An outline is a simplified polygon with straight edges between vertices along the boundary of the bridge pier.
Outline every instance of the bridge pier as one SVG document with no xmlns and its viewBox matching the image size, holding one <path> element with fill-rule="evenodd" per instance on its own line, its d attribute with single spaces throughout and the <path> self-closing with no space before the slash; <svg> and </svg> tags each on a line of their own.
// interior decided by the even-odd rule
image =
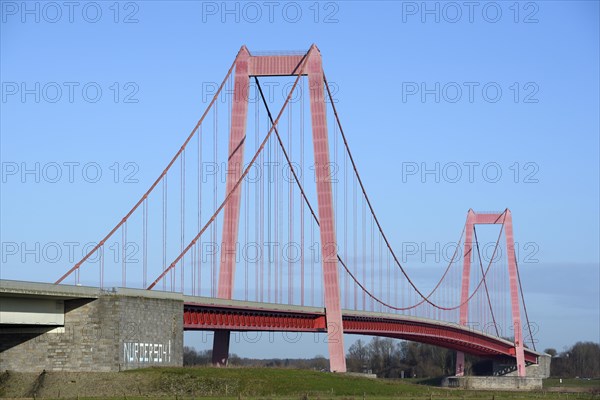
<svg viewBox="0 0 600 400">
<path fill-rule="evenodd" d="M 456 357 L 455 370 L 456 368 L 455 376 L 464 376 L 465 362 L 465 354 L 461 351 L 457 351 L 456 353 Z"/>
<path fill-rule="evenodd" d="M 550 371 L 551 357 L 545 354 L 537 357 L 537 364 L 526 364 L 525 368 L 527 377 L 538 378 L 544 379 L 550 377 Z M 506 359 L 500 358 L 493 361 L 493 375 L 496 376 L 514 376 L 512 377 L 520 376 L 517 363 L 515 359 L 507 358 Z"/>
<path fill-rule="evenodd" d="M 226 330 L 219 330 L 214 332 L 214 338 L 212 354 L 212 362 L 214 366 L 222 367 L 227 366 L 228 362 L 229 353 L 230 337 L 231 332 Z"/>
</svg>

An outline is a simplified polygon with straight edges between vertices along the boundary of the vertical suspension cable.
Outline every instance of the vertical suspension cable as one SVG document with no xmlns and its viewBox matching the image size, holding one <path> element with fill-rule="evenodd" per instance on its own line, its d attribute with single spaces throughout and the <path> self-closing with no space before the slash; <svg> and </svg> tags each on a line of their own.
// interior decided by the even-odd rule
<svg viewBox="0 0 600 400">
<path fill-rule="evenodd" d="M 274 257 L 272 258 L 271 248 L 272 244 L 272 196 L 274 191 L 272 189 L 272 177 L 271 173 L 272 171 L 269 167 L 269 174 L 267 188 L 267 239 L 269 248 L 268 253 L 267 267 L 268 271 L 267 282 L 267 294 L 268 302 L 271 302 L 272 282 L 272 268 L 274 260 Z M 272 144 L 270 140 L 268 143 L 268 165 L 271 165 L 272 159 Z M 270 129 L 271 127 L 270 121 L 268 125 Z"/>
<path fill-rule="evenodd" d="M 247 248 L 249 237 L 249 210 L 250 188 L 249 183 L 250 182 L 246 181 L 246 185 L 243 186 L 243 193 L 245 193 L 244 210 L 244 218 L 245 222 L 244 231 L 245 235 L 244 240 L 244 247 L 245 251 L 241 252 L 244 258 L 244 268 L 245 266 L 244 275 L 244 288 L 245 286 L 244 297 L 245 301 L 248 301 L 248 295 L 249 273 L 249 263 L 247 251 L 248 247 Z"/>
<path fill-rule="evenodd" d="M 391 279 L 390 260 L 390 256 L 389 252 L 386 252 L 387 256 L 386 262 L 387 282 L 387 293 L 386 298 L 388 303 L 391 303 L 391 296 L 390 298 L 391 290 L 390 292 L 391 284 Z M 387 310 L 388 313 L 391 310 Z"/>
<path fill-rule="evenodd" d="M 104 287 L 104 245 L 101 245 L 99 249 L 99 268 L 100 288 L 103 289 Z"/>
<path fill-rule="evenodd" d="M 233 76 L 230 76 L 228 83 L 229 87 L 228 95 L 226 96 L 227 102 L 227 108 L 226 112 L 227 116 L 227 131 L 231 136 L 232 128 L 231 130 L 232 118 L 233 97 L 234 91 L 234 87 Z M 240 202 L 243 198 L 243 192 L 242 188 L 239 189 Z M 224 146 L 226 153 L 228 159 L 229 156 L 229 151 L 226 143 Z M 243 166 L 234 166 L 234 169 L 241 168 Z M 224 227 L 223 232 L 225 231 L 225 221 L 222 227 Z M 233 243 L 235 250 L 237 243 Z M 238 214 L 241 209 L 241 207 L 238 207 Z M 219 265 L 219 269 L 217 273 L 220 272 L 220 263 Z M 225 187 L 227 187 L 225 179 Z M 238 215 L 238 223 L 239 221 L 239 213 Z M 216 282 L 216 286 L 219 284 Z M 241 186 L 246 186 L 245 184 Z M 233 289 L 232 294 L 233 296 Z M 243 164 L 243 158 L 242 161 Z M 239 230 L 239 224 L 238 227 Z"/>
<path fill-rule="evenodd" d="M 373 218 L 370 218 L 371 223 L 370 226 L 371 227 L 370 232 L 371 243 L 370 247 L 371 259 L 371 264 L 370 268 L 371 272 L 371 289 L 372 293 L 376 293 L 375 282 L 375 264 L 374 259 L 375 255 L 374 242 L 374 223 Z M 371 311 L 374 311 L 375 303 L 374 305 L 374 300 L 371 296 L 370 299 Z"/>
<path fill-rule="evenodd" d="M 491 291 L 490 295 L 492 300 L 492 304 L 495 311 L 496 318 L 495 329 L 499 331 L 498 326 L 498 322 L 501 317 L 499 314 L 500 309 L 497 300 L 498 271 L 499 271 L 501 260 L 495 267 L 492 272 L 491 282 Z"/>
<path fill-rule="evenodd" d="M 378 234 L 377 239 L 378 237 L 379 249 L 379 259 L 378 263 L 379 269 L 379 295 L 381 299 L 383 296 L 383 291 L 382 287 L 383 283 L 383 267 L 382 260 L 383 262 L 382 255 L 382 245 L 380 236 Z M 381 307 L 383 306 L 379 303 L 379 307 L 380 311 L 383 311 Z"/>
<path fill-rule="evenodd" d="M 353 223 L 352 227 L 353 233 L 353 260 L 354 258 L 353 267 L 353 275 L 357 277 L 358 251 L 358 209 L 357 184 L 357 180 L 355 175 L 353 175 Z M 354 310 L 358 310 L 358 294 L 357 292 L 358 288 L 356 284 L 353 284 L 354 300 Z"/>
<path fill-rule="evenodd" d="M 347 156 L 344 152 L 344 199 L 343 203 L 344 221 L 344 259 L 348 260 L 348 198 L 348 179 Z M 345 308 L 348 308 L 349 294 L 349 277 L 348 273 L 344 271 L 344 304 Z"/>
<path fill-rule="evenodd" d="M 387 295 L 388 303 L 391 303 L 391 279 L 393 279 L 394 285 L 394 290 L 397 290 L 397 285 L 395 277 L 395 273 L 393 278 L 389 275 L 391 275 L 390 254 L 389 252 L 386 252 L 387 256 L 387 271 L 388 275 L 387 280 Z M 391 312 L 393 310 L 389 309 L 388 308 L 387 312 Z M 396 304 L 398 303 L 393 303 Z"/>
<path fill-rule="evenodd" d="M 201 262 L 201 254 L 200 249 L 201 247 L 199 242 L 194 245 L 195 263 L 193 264 L 195 273 L 194 286 L 195 284 L 194 296 L 200 296 L 201 286 L 200 287 L 201 277 L 200 278 L 201 270 L 200 266 Z"/>
<path fill-rule="evenodd" d="M 283 205 L 284 197 L 283 193 L 284 183 L 279 181 L 283 176 L 282 170 L 278 168 L 279 170 L 276 179 L 278 185 L 277 200 L 278 198 L 277 209 L 278 216 L 277 223 L 277 240 L 278 246 L 277 257 L 276 257 L 279 275 L 278 288 L 279 297 L 278 302 L 283 304 L 283 271 L 284 269 L 281 251 L 281 244 L 283 241 L 284 234 L 283 223 Z M 278 146 L 274 146 L 276 153 L 277 166 L 282 165 L 281 160 L 281 155 Z M 289 109 L 289 102 L 288 104 L 288 111 Z"/>
<path fill-rule="evenodd" d="M 525 301 L 521 282 L 520 274 L 518 266 L 517 257 L 515 253 L 515 267 L 517 274 L 517 281 L 518 281 L 521 298 L 522 303 L 529 334 L 532 346 L 535 352 L 536 348 L 535 343 L 532 332 L 531 327 L 530 321 L 529 320 Z M 506 252 L 507 254 L 507 260 L 508 258 L 508 252 Z"/>
<path fill-rule="evenodd" d="M 278 249 L 279 243 L 279 184 L 279 174 L 277 173 L 279 164 L 279 160 L 277 148 L 278 147 L 274 146 L 274 151 L 273 155 L 276 169 L 276 174 L 274 180 L 274 235 L 276 244 L 274 247 L 274 274 L 275 280 L 274 291 L 275 303 L 279 302 L 279 253 Z"/>
<path fill-rule="evenodd" d="M 202 217 L 202 173 L 203 169 L 202 160 L 202 148 L 201 144 L 202 130 L 202 124 L 199 128 L 199 132 L 197 136 L 198 144 L 197 148 L 198 154 L 197 161 L 198 159 L 198 177 L 197 200 L 198 209 L 197 214 L 197 229 L 199 232 L 203 224 L 201 223 Z M 198 246 L 201 246 L 201 240 L 196 246 L 197 258 L 196 256 L 197 268 L 197 292 L 200 297 L 201 295 L 202 271 L 201 264 L 201 255 Z"/>
<path fill-rule="evenodd" d="M 211 253 L 211 278 L 210 291 L 211 297 L 215 297 L 216 288 L 217 256 L 216 245 L 217 247 L 217 221 L 216 219 L 212 225 L 211 223 L 211 235 L 213 251 Z M 214 105 L 213 141 L 213 159 L 216 170 L 219 168 L 218 161 L 218 104 L 218 100 Z M 218 173 L 217 171 L 214 175 L 213 190 L 213 209 L 217 210 L 217 195 Z"/>
<path fill-rule="evenodd" d="M 335 252 L 339 251 L 339 248 L 337 239 L 339 231 L 339 218 L 337 218 L 336 211 L 338 208 L 338 198 L 339 192 L 337 175 L 338 165 L 338 143 L 337 124 L 335 124 L 335 120 L 332 120 L 333 124 L 333 164 L 330 170 L 330 184 L 332 187 L 333 193 L 333 219 L 334 217 L 333 225 L 335 233 L 336 242 L 335 244 L 337 251 Z M 336 269 L 340 269 L 339 261 L 336 261 Z M 338 279 L 338 287 L 339 285 L 339 277 Z M 343 300 L 340 298 L 340 302 Z"/>
<path fill-rule="evenodd" d="M 254 263 L 255 274 L 254 297 L 255 301 L 259 301 L 259 292 L 263 290 L 259 284 L 259 277 L 262 277 L 262 270 L 259 274 L 259 266 L 262 261 L 261 261 L 264 257 L 261 252 L 264 248 L 262 242 L 260 231 L 263 225 L 262 212 L 262 206 L 260 200 L 261 194 L 260 183 L 254 181 L 255 189 L 255 206 L 258 210 L 254 214 L 254 226 L 255 224 L 254 240 L 258 242 L 258 251 L 257 256 L 261 258 L 256 260 Z M 260 122 L 259 117 L 259 101 L 254 101 L 255 115 L 255 127 L 254 131 L 255 135 L 255 147 L 258 151 L 259 143 L 259 126 Z M 263 158 L 262 151 L 259 157 L 259 170 L 262 170 L 263 166 L 262 162 Z M 264 174 L 261 174 L 259 178 L 261 183 L 264 178 Z"/>
<path fill-rule="evenodd" d="M 289 217 L 288 250 L 288 304 L 293 304 L 294 293 L 293 286 L 293 262 L 289 252 L 294 238 L 294 204 L 293 197 L 294 181 L 290 170 L 290 175 L 288 175 L 289 183 Z M 288 108 L 288 138 L 289 156 L 293 161 L 293 136 L 292 132 L 293 122 L 293 103 L 290 101 Z"/>
<path fill-rule="evenodd" d="M 143 228 L 142 226 L 143 237 L 142 241 L 143 247 L 142 253 L 143 261 L 143 288 L 147 288 L 147 253 L 148 245 L 147 247 L 148 233 L 148 199 L 146 198 L 143 203 Z"/>
<path fill-rule="evenodd" d="M 80 283 L 80 269 L 78 268 L 75 272 L 74 277 L 75 285 L 79 285 Z"/>
<path fill-rule="evenodd" d="M 402 299 L 402 306 L 403 308 L 410 304 L 411 296 L 412 291 L 409 288 L 408 280 L 405 276 L 401 275 L 400 277 L 402 284 L 402 291 L 403 295 L 401 299 Z M 412 310 L 406 310 L 402 312 L 404 313 L 402 314 L 410 314 Z"/>
<path fill-rule="evenodd" d="M 190 267 L 191 278 L 190 283 L 191 281 L 191 295 L 195 297 L 195 283 L 196 279 L 195 272 L 196 261 L 195 257 L 196 249 L 196 245 L 195 245 L 191 248 L 190 253 L 190 261 L 191 269 Z"/>
<path fill-rule="evenodd" d="M 265 243 L 264 239 L 265 235 L 264 233 L 265 221 L 265 196 L 264 192 L 265 188 L 264 182 L 267 178 L 265 173 L 263 173 L 259 183 L 259 211 L 260 215 L 259 222 L 260 220 L 259 242 L 261 251 L 260 264 L 260 271 L 259 275 L 260 279 L 260 286 L 259 290 L 260 298 L 260 302 L 264 301 L 264 292 L 265 294 L 264 286 L 265 274 L 264 276 L 265 256 Z M 264 170 L 265 167 L 264 158 L 264 152 L 261 152 L 260 157 L 261 162 L 261 166 Z"/>
<path fill-rule="evenodd" d="M 304 282 L 305 278 L 304 265 L 305 260 L 304 257 L 305 252 L 304 233 L 305 224 L 304 215 L 304 203 L 300 201 L 301 206 L 300 209 L 300 250 L 301 287 L 301 297 L 300 301 L 302 306 L 304 306 Z M 300 109 L 300 178 L 301 184 L 304 185 L 304 78 L 301 78 Z"/>
<path fill-rule="evenodd" d="M 362 246 L 363 254 L 362 273 L 363 281 L 366 285 L 366 278 L 367 262 L 366 255 L 367 251 L 366 244 L 366 206 L 364 197 L 362 197 Z M 362 294 L 362 304 L 363 310 L 367 310 L 366 301 L 366 293 L 363 289 Z"/>
<path fill-rule="evenodd" d="M 162 242 L 163 252 L 163 273 L 167 267 L 167 214 L 168 187 L 167 175 L 165 174 L 163 178 L 162 186 L 163 192 L 162 204 L 163 208 L 162 221 L 162 232 L 163 238 Z M 166 291 L 166 275 L 162 278 L 163 291 Z"/>
<path fill-rule="evenodd" d="M 502 296 L 503 312 L 504 334 L 508 337 L 510 330 L 510 315 L 509 317 L 510 309 L 510 288 L 509 290 L 510 280 L 508 270 L 508 258 L 503 258 L 502 263 Z M 506 248 L 506 246 L 503 247 Z"/>
<path fill-rule="evenodd" d="M 181 165 L 180 202 L 180 219 L 181 217 L 180 226 L 181 230 L 180 235 L 180 252 L 183 253 L 185 244 L 185 156 L 186 150 L 184 149 L 181 154 L 180 161 Z M 180 267 L 181 293 L 185 292 L 184 291 L 185 273 L 185 255 L 181 260 Z"/>
<path fill-rule="evenodd" d="M 311 256 L 311 305 L 315 307 L 314 295 L 315 281 L 314 277 L 315 255 L 315 249 L 318 249 L 318 245 L 315 243 L 314 238 L 314 219 L 311 218 L 311 238 L 310 236 L 311 242 L 312 253 Z"/>
<path fill-rule="evenodd" d="M 122 226 L 122 248 L 121 252 L 122 264 L 122 287 L 126 287 L 126 257 L 127 235 L 127 221 L 125 221 Z"/>
</svg>

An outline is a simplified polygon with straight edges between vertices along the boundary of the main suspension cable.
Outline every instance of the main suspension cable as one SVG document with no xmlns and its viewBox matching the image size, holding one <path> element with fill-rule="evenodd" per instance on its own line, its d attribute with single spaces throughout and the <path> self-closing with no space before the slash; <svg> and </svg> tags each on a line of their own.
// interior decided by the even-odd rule
<svg viewBox="0 0 600 400">
<path fill-rule="evenodd" d="M 306 55 L 299 70 L 297 77 L 277 117 L 256 152 L 247 166 L 223 201 L 197 235 L 192 240 L 183 251 L 169 266 L 147 289 L 150 290 L 165 276 L 167 272 L 171 270 L 187 252 L 194 245 L 204 232 L 216 219 L 220 212 L 228 202 L 233 194 L 237 189 L 247 175 L 264 148 L 285 110 L 298 83 L 304 72 L 307 62 L 315 48 L 314 46 L 309 49 Z"/>
<path fill-rule="evenodd" d="M 483 281 L 481 280 L 474 291 L 466 301 L 454 307 L 442 307 L 433 302 L 429 299 L 441 284 L 441 283 L 448 272 L 455 259 L 459 246 L 457 246 L 453 256 L 441 279 L 431 292 L 427 296 L 423 296 L 419 291 L 423 299 L 412 306 L 402 307 L 393 306 L 381 300 L 370 292 L 355 276 L 346 265 L 339 254 L 337 254 L 338 260 L 358 286 L 375 301 L 386 307 L 399 311 L 413 309 L 426 302 L 439 309 L 444 310 L 454 310 L 462 306 L 472 299 L 472 298 L 479 289 Z M 277 127 L 274 127 L 275 134 L 283 154 L 297 184 L 301 194 L 309 209 L 317 225 L 320 226 L 320 222 L 313 207 L 310 202 L 302 185 L 299 180 L 294 167 L 279 134 Z M 271 112 L 259 82 L 255 76 L 255 81 L 260 95 L 270 120 L 272 121 L 273 126 L 275 126 Z M 459 245 L 464 235 L 465 229 L 463 228 Z M 484 278 L 491 266 L 491 262 L 487 267 Z M 499 242 L 499 236 L 494 253 L 495 255 Z M 391 246 L 384 237 L 388 248 Z M 347 143 L 345 137 L 343 137 L 346 147 Z M 378 224 L 381 234 L 381 228 Z M 353 166 L 355 166 L 352 159 Z M 396 256 L 391 252 L 394 257 Z"/>
<path fill-rule="evenodd" d="M 150 194 L 161 181 L 184 150 L 197 131 L 220 94 L 223 88 L 225 83 L 231 74 L 239 57 L 241 49 L 229 69 L 224 79 L 201 117 L 186 139 L 181 147 L 174 156 L 169 163 L 156 180 L 133 207 L 110 232 L 79 261 L 68 271 L 55 282 L 55 284 L 59 284 L 74 271 L 79 269 L 82 264 L 95 252 L 120 228 Z"/>
</svg>

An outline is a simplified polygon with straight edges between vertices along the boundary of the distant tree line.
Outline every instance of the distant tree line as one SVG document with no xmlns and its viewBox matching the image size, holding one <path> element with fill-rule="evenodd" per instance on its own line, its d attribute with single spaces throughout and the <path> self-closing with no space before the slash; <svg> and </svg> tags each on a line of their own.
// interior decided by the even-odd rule
<svg viewBox="0 0 600 400">
<path fill-rule="evenodd" d="M 456 351 L 421 343 L 404 341 L 387 338 L 373 337 L 369 343 L 359 339 L 351 346 L 346 356 L 348 372 L 372 373 L 382 378 L 397 378 L 406 377 L 429 378 L 454 375 Z M 551 348 L 544 351 L 552 356 L 551 375 L 555 377 L 563 377 L 600 378 L 600 344 L 591 342 L 579 342 L 561 353 Z M 264 359 L 242 358 L 233 353 L 228 360 L 231 365 L 238 366 L 273 367 L 308 369 L 326 371 L 329 367 L 328 359 L 321 355 L 308 359 Z M 197 351 L 193 348 L 185 346 L 184 351 L 184 366 L 211 365 L 212 354 L 211 350 Z M 465 373 L 472 375 L 490 375 L 492 371 L 492 361 L 466 355 L 465 364 Z"/>
<path fill-rule="evenodd" d="M 455 352 L 429 345 L 412 342 L 407 342 L 386 338 L 375 337 L 368 344 L 360 339 L 351 346 L 347 355 L 347 369 L 352 372 L 373 373 L 380 377 L 391 378 L 410 377 L 435 377 L 443 375 L 450 375 L 454 373 L 454 364 Z M 318 356 L 308 359 L 262 359 L 242 358 L 235 354 L 231 354 L 229 358 L 229 364 L 235 366 L 245 366 L 295 368 L 327 371 L 329 367 L 329 360 L 323 356 Z M 184 366 L 195 366 L 210 365 L 212 358 L 212 350 L 198 351 L 191 347 L 185 346 L 184 351 Z M 467 359 L 467 368 L 471 367 Z"/>
<path fill-rule="evenodd" d="M 544 351 L 552 356 L 551 369 L 551 375 L 555 377 L 573 378 L 577 377 L 584 378 L 600 378 L 600 344 L 592 342 L 577 342 L 576 344 L 562 352 L 558 353 L 554 348 L 549 348 Z"/>
<path fill-rule="evenodd" d="M 231 354 L 228 363 L 233 366 L 258 367 L 271 367 L 304 369 L 319 370 L 328 370 L 329 366 L 329 360 L 321 355 L 308 359 L 292 359 L 288 358 L 284 359 L 275 358 L 271 359 L 264 359 L 242 358 L 235 354 Z M 201 366 L 210 365 L 212 361 L 212 350 L 197 351 L 191 347 L 185 346 L 183 356 L 184 366 Z"/>
<path fill-rule="evenodd" d="M 349 371 L 375 374 L 379 377 L 387 378 L 434 377 L 453 374 L 455 370 L 455 352 L 450 350 L 426 344 L 396 340 L 388 338 L 374 337 L 368 344 L 361 340 L 354 343 L 349 349 L 347 356 L 347 366 Z"/>
</svg>

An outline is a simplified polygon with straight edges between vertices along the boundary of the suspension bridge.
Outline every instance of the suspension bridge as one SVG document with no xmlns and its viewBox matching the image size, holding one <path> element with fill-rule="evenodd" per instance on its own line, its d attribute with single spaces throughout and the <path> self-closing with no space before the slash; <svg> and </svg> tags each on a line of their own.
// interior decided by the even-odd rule
<svg viewBox="0 0 600 400">
<path fill-rule="evenodd" d="M 173 331 L 188 330 L 214 331 L 213 363 L 227 365 L 231 331 L 321 332 L 327 335 L 331 372 L 346 372 L 344 334 L 376 335 L 422 342 L 456 350 L 456 376 L 465 374 L 465 354 L 510 361 L 519 377 L 526 376 L 526 366 L 537 364 L 541 355 L 536 351 L 523 294 L 515 250 L 511 211 L 481 212 L 469 211 L 450 260 L 427 290 L 419 287 L 394 249 L 359 171 L 359 161 L 353 155 L 331 87 L 324 73 L 320 50 L 314 45 L 306 52 L 252 53 L 242 46 L 203 114 L 172 159 L 145 193 L 85 256 L 48 287 L 23 287 L 2 281 L 0 296 L 28 295 L 64 300 L 65 316 L 71 300 L 99 298 L 109 287 L 119 286 L 118 292 L 134 298 L 178 299 L 182 320 L 172 322 Z M 482 257 L 477 227 L 495 229 L 492 257 Z M 137 359 L 150 348 L 157 358 L 162 345 L 135 342 Z M 132 353 L 128 343 L 124 354 L 114 356 L 125 362 Z M 9 347 L 17 348 L 22 339 L 2 349 L 7 358 Z M 272 87 L 282 88 L 282 97 L 273 94 Z M 182 342 L 181 332 L 175 332 L 177 342 Z"/>
</svg>

